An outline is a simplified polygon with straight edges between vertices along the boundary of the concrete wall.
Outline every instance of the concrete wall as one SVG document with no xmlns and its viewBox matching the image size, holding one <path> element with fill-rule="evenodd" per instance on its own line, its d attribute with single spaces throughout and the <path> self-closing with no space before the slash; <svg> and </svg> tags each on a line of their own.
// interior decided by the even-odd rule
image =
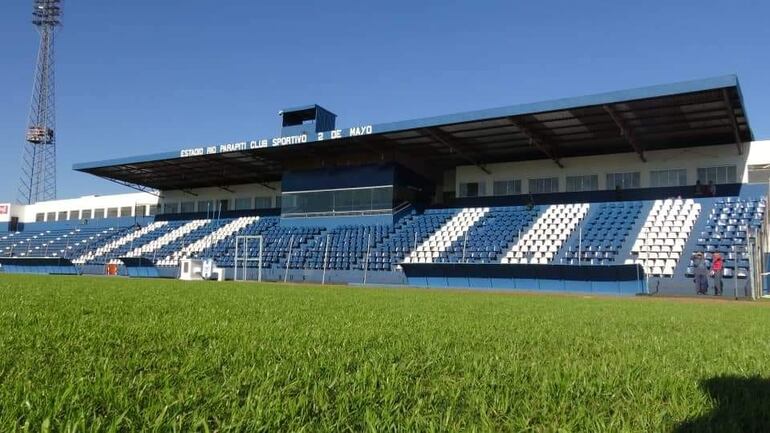
<svg viewBox="0 0 770 433">
<path fill-rule="evenodd" d="M 18 217 L 21 223 L 34 223 L 38 214 L 44 214 L 46 222 L 69 220 L 70 211 L 80 211 L 81 215 L 83 210 L 90 210 L 92 220 L 97 209 L 102 209 L 107 216 L 107 209 L 131 207 L 130 215 L 122 215 L 126 217 L 135 217 L 135 207 L 143 205 L 147 206 L 156 205 L 158 200 L 156 196 L 146 193 L 128 193 L 102 196 L 95 195 L 76 198 L 40 202 L 30 205 L 12 205 L 8 216 Z M 59 219 L 59 212 L 67 212 L 67 218 Z M 54 219 L 48 218 L 53 211 Z M 82 219 L 79 216 L 76 220 Z M 5 221 L 0 218 L 0 222 Z"/>
<path fill-rule="evenodd" d="M 529 194 L 528 179 L 535 178 L 558 177 L 560 192 L 566 192 L 566 177 L 598 174 L 598 186 L 600 190 L 613 189 L 614 185 L 606 185 L 606 174 L 611 173 L 640 172 L 640 188 L 650 187 L 650 170 L 687 169 L 687 184 L 695 184 L 697 177 L 697 168 L 704 167 L 736 165 L 737 182 L 748 182 L 747 165 L 770 164 L 770 141 L 757 141 L 749 143 L 745 143 L 743 155 L 739 155 L 734 144 L 644 152 L 648 162 L 641 161 L 637 154 L 632 152 L 617 154 L 569 158 L 561 159 L 564 168 L 559 168 L 553 161 L 546 159 L 533 161 L 509 162 L 490 164 L 485 167 L 493 174 L 486 174 L 475 166 L 461 166 L 456 168 L 454 191 L 460 192 L 460 183 L 479 182 L 485 184 L 485 195 L 492 195 L 494 181 L 511 180 L 522 180 L 522 194 Z"/>
<path fill-rule="evenodd" d="M 234 210 L 235 200 L 241 198 L 250 198 L 252 205 L 256 197 L 266 197 L 270 199 L 271 207 L 277 207 L 278 202 L 281 192 L 281 186 L 280 182 L 271 182 L 264 184 L 249 184 L 228 186 L 227 190 L 220 188 L 199 188 L 182 191 L 176 190 L 162 191 L 160 201 L 161 209 L 165 209 L 164 204 L 169 203 L 175 203 L 178 205 L 182 202 L 191 202 L 210 201 L 217 203 L 221 200 L 228 200 L 230 210 Z M 196 211 L 206 212 L 206 209 L 199 210 L 196 205 Z"/>
</svg>

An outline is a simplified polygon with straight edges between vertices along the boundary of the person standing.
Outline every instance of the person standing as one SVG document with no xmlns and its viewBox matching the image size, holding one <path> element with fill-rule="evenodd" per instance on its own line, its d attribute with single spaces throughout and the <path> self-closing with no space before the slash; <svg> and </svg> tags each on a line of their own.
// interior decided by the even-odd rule
<svg viewBox="0 0 770 433">
<path fill-rule="evenodd" d="M 708 288 L 708 271 L 702 252 L 696 252 L 693 261 L 693 267 L 694 281 L 696 290 L 696 294 L 701 295 L 707 294 Z"/>
<path fill-rule="evenodd" d="M 711 268 L 711 275 L 714 281 L 714 296 L 721 296 L 723 289 L 723 283 L 722 279 L 724 270 L 724 261 L 720 253 L 717 252 L 713 254 L 713 260 Z"/>
</svg>

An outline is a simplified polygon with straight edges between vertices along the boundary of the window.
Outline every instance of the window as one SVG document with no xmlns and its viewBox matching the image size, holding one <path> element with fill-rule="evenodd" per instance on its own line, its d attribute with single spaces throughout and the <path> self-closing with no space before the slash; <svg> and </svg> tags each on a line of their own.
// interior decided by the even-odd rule
<svg viewBox="0 0 770 433">
<path fill-rule="evenodd" d="M 69 220 L 79 220 L 80 218 L 80 212 L 77 210 L 71 210 L 69 213 Z"/>
<path fill-rule="evenodd" d="M 121 207 L 120 210 L 120 216 L 123 217 L 128 217 L 132 216 L 131 211 L 132 213 L 131 207 L 129 206 L 125 207 Z"/>
<path fill-rule="evenodd" d="M 673 169 L 671 170 L 654 170 L 650 172 L 650 187 L 660 187 L 683 186 L 687 185 L 686 169 Z"/>
<path fill-rule="evenodd" d="M 191 201 L 186 201 L 188 202 L 181 202 L 181 206 L 180 211 L 182 213 L 190 213 L 195 212 L 195 202 Z"/>
<path fill-rule="evenodd" d="M 68 211 L 60 211 L 59 213 L 58 211 L 57 220 L 59 221 L 63 221 L 67 220 Z"/>
<path fill-rule="evenodd" d="M 598 175 L 586 175 L 582 176 L 566 176 L 566 191 L 569 192 L 592 191 L 598 190 Z"/>
<path fill-rule="evenodd" d="M 104 209 L 95 209 L 94 214 L 94 219 L 103 219 L 105 216 Z"/>
<path fill-rule="evenodd" d="M 35 222 L 44 222 L 45 218 L 45 214 L 43 213 L 37 213 L 35 217 Z"/>
<path fill-rule="evenodd" d="M 282 214 L 298 214 L 317 213 L 330 214 L 350 212 L 391 210 L 393 200 L 393 187 L 382 187 L 347 189 L 283 193 L 283 201 Z M 267 196 L 264 204 L 269 205 Z"/>
<path fill-rule="evenodd" d="M 558 177 L 551 177 L 547 178 L 543 178 L 529 179 L 529 193 L 533 194 L 538 193 L 551 193 L 559 191 L 559 181 Z"/>
<path fill-rule="evenodd" d="M 108 208 L 107 211 L 107 218 L 116 218 L 118 215 L 118 208 L 114 207 L 116 208 Z"/>
<path fill-rule="evenodd" d="M 87 219 L 91 219 L 92 215 L 92 211 L 89 209 L 85 210 L 82 210 L 81 214 L 81 218 L 85 220 Z"/>
<path fill-rule="evenodd" d="M 271 208 L 272 206 L 272 201 L 271 197 L 255 197 L 254 204 L 254 208 L 259 209 L 264 209 Z"/>
<path fill-rule="evenodd" d="M 459 183 L 459 197 L 476 197 L 485 195 L 485 184 L 477 182 L 471 182 L 467 183 Z"/>
<path fill-rule="evenodd" d="M 164 214 L 174 214 L 179 213 L 179 204 L 174 202 L 172 203 L 165 203 L 163 204 Z"/>
<path fill-rule="evenodd" d="M 606 188 L 610 190 L 620 188 L 620 189 L 639 188 L 640 186 L 640 172 L 632 172 L 628 173 L 607 173 L 607 186 Z"/>
<path fill-rule="evenodd" d="M 245 198 L 236 198 L 234 203 L 235 209 L 236 210 L 244 210 L 251 209 L 252 205 L 251 198 L 247 197 Z"/>
<path fill-rule="evenodd" d="M 54 212 L 48 212 L 46 216 L 46 221 L 52 222 L 50 221 L 56 221 L 56 213 Z"/>
<path fill-rule="evenodd" d="M 282 202 L 282 198 L 279 194 L 279 196 L 275 196 L 275 207 L 277 208 L 281 208 Z"/>
<path fill-rule="evenodd" d="M 521 194 L 521 180 L 502 180 L 500 181 L 494 181 L 493 186 L 493 195 L 497 196 L 504 195 L 508 195 Z"/>
<path fill-rule="evenodd" d="M 151 216 L 155 216 L 157 213 L 158 209 L 158 205 L 150 205 L 149 207 L 149 211 L 148 215 Z"/>
<path fill-rule="evenodd" d="M 716 184 L 721 183 L 736 183 L 737 175 L 736 175 L 736 166 L 719 166 L 715 167 L 697 168 L 698 180 L 703 184 L 708 184 L 710 181 Z"/>
<path fill-rule="evenodd" d="M 209 200 L 201 200 L 203 201 L 198 201 L 198 205 L 197 206 L 198 212 L 211 212 L 215 211 L 215 208 L 213 202 Z"/>
<path fill-rule="evenodd" d="M 136 205 L 135 208 L 135 216 L 140 217 L 145 216 L 146 214 L 146 205 Z"/>
<path fill-rule="evenodd" d="M 748 165 L 748 183 L 766 183 L 770 178 L 770 167 L 763 164 L 761 165 Z"/>
</svg>

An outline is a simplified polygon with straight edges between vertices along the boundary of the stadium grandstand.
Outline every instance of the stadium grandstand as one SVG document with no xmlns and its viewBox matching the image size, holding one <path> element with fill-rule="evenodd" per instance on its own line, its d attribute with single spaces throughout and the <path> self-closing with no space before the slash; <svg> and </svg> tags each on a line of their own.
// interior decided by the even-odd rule
<svg viewBox="0 0 770 433">
<path fill-rule="evenodd" d="M 283 109 L 280 136 L 218 145 L 193 146 L 166 153 L 78 164 L 73 169 L 139 190 L 135 193 L 40 202 L 29 205 L 0 204 L 0 268 L 3 272 L 117 274 L 137 276 L 178 277 L 187 270 L 181 263 L 207 262 L 226 278 L 406 285 L 436 287 L 635 293 L 694 294 L 692 255 L 702 251 L 709 266 L 712 253 L 721 252 L 725 258 L 725 296 L 758 296 L 765 289 L 766 205 L 770 164 L 770 143 L 754 139 L 736 76 L 721 77 L 398 122 L 337 128 L 335 114 L 317 105 Z"/>
</svg>

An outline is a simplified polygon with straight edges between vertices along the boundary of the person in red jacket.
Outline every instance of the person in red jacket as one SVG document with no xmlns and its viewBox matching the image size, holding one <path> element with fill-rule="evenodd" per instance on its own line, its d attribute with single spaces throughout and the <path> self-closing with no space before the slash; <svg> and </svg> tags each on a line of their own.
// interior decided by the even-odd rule
<svg viewBox="0 0 770 433">
<path fill-rule="evenodd" d="M 721 296 L 723 289 L 723 284 L 722 280 L 724 268 L 724 262 L 722 257 L 720 253 L 715 252 L 712 259 L 711 274 L 714 280 L 714 296 Z"/>
</svg>

